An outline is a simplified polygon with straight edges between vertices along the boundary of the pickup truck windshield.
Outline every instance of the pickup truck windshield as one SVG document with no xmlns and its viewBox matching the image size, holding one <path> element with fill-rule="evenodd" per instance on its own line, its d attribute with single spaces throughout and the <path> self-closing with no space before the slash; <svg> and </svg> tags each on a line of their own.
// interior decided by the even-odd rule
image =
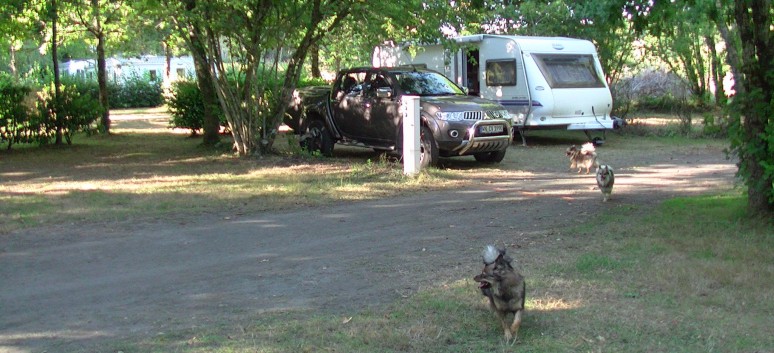
<svg viewBox="0 0 774 353">
<path fill-rule="evenodd" d="M 433 72 L 399 72 L 394 74 L 400 88 L 405 94 L 411 95 L 428 96 L 451 95 L 464 95 L 464 92 L 457 86 L 443 75 Z"/>
</svg>

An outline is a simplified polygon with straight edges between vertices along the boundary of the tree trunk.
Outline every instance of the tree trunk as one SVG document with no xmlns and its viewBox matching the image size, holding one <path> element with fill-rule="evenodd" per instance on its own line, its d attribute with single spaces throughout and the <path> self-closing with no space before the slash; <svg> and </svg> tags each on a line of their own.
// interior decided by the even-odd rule
<svg viewBox="0 0 774 353">
<path fill-rule="evenodd" d="M 55 120 L 55 130 L 56 128 L 55 144 L 60 146 L 63 142 L 62 138 L 63 136 L 63 120 L 58 113 L 61 91 L 61 84 L 59 68 L 57 44 L 58 36 L 57 29 L 58 15 L 57 0 L 51 0 L 52 22 L 52 31 L 51 48 L 54 76 L 54 97 L 53 104 L 51 111 Z"/>
<path fill-rule="evenodd" d="M 734 12 L 735 20 L 738 28 L 743 55 L 739 70 L 742 77 L 737 83 L 743 85 L 745 95 L 740 97 L 742 118 L 741 141 L 737 147 L 740 160 L 740 171 L 745 178 L 748 189 L 748 208 L 751 213 L 767 216 L 774 214 L 774 172 L 766 168 L 774 168 L 774 145 L 774 121 L 771 103 L 774 83 L 769 79 L 774 72 L 774 36 L 771 31 L 771 1 L 765 0 L 735 1 Z"/>
<path fill-rule="evenodd" d="M 195 70 L 197 77 L 197 84 L 201 93 L 203 102 L 203 144 L 209 146 L 214 146 L 220 142 L 220 123 L 218 114 L 220 105 L 214 84 L 214 79 L 211 73 L 205 42 L 200 28 L 194 23 L 189 22 L 186 29 L 188 34 L 188 43 L 193 57 Z M 185 5 L 187 11 L 192 11 L 196 6 L 196 0 L 186 0 Z"/>
<path fill-rule="evenodd" d="M 311 73 L 312 77 L 317 78 L 321 78 L 322 76 L 320 68 L 319 51 L 319 46 L 316 44 L 310 48 L 310 54 L 309 52 L 311 63 L 310 61 L 311 67 Z"/>
<path fill-rule="evenodd" d="M 171 67 L 172 53 L 170 48 L 167 42 L 166 41 L 162 41 L 162 46 L 164 51 L 165 57 L 165 64 L 163 78 L 165 82 L 168 82 L 171 78 Z"/>
<path fill-rule="evenodd" d="M 728 26 L 722 18 L 722 15 L 716 20 L 716 24 L 722 39 L 725 43 L 726 51 L 725 60 L 730 69 L 732 79 L 736 87 L 732 90 L 739 91 L 738 85 L 740 86 L 739 82 L 743 79 L 739 69 L 741 65 L 739 54 L 737 50 L 737 44 L 736 35 L 732 35 Z M 720 0 L 716 0 L 716 7 L 719 12 L 722 12 L 723 8 Z"/>
<path fill-rule="evenodd" d="M 100 104 L 103 109 L 100 125 L 101 131 L 106 134 L 110 134 L 110 124 L 111 124 L 109 112 L 110 107 L 107 84 L 107 72 L 105 52 L 105 34 L 102 25 L 99 0 L 91 0 L 91 8 L 94 18 L 94 26 L 91 30 L 92 34 L 97 38 L 97 75 L 99 90 L 99 98 Z"/>
<path fill-rule="evenodd" d="M 162 84 L 162 88 L 165 94 L 168 92 L 171 84 L 171 66 L 172 54 L 169 45 L 166 40 L 161 41 L 165 56 L 165 64 Z"/>
<path fill-rule="evenodd" d="M 219 103 L 214 87 L 213 81 L 205 49 L 197 30 L 193 30 L 190 36 L 191 50 L 194 62 L 195 70 L 197 77 L 197 84 L 200 90 L 202 97 L 204 109 L 203 115 L 203 144 L 211 146 L 219 143 L 220 139 L 219 135 L 220 125 L 219 119 L 217 115 Z"/>
<path fill-rule="evenodd" d="M 103 110 L 101 118 L 101 128 L 103 133 L 108 134 L 110 133 L 110 124 L 111 124 L 109 112 L 110 107 L 109 102 L 107 83 L 107 73 L 105 53 L 105 41 L 104 34 L 100 31 L 97 37 L 97 53 L 98 57 L 97 60 L 99 95 L 99 100 Z"/>
<path fill-rule="evenodd" d="M 18 74 L 16 66 L 16 50 L 15 46 L 12 42 L 9 47 L 9 54 L 10 58 L 9 63 L 9 69 L 11 73 L 14 78 L 18 78 Z"/>
<path fill-rule="evenodd" d="M 220 131 L 220 122 L 217 114 L 219 103 L 214 87 L 213 81 L 206 54 L 199 41 L 198 45 L 192 45 L 192 50 L 195 69 L 197 76 L 197 83 L 201 93 L 204 106 L 203 119 L 203 144 L 211 146 L 220 142 L 219 129 Z M 192 42 L 196 39 L 191 38 Z"/>
<path fill-rule="evenodd" d="M 715 39 L 711 36 L 705 36 L 705 42 L 709 50 L 710 62 L 710 79 L 715 88 L 714 95 L 716 106 L 721 106 L 725 104 L 725 91 L 723 85 L 723 70 L 720 64 L 720 59 L 717 53 Z"/>
</svg>

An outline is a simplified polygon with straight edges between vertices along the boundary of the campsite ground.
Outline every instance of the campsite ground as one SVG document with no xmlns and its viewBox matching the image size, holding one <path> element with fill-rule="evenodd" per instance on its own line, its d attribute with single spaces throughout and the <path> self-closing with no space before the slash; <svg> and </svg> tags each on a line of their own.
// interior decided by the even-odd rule
<svg viewBox="0 0 774 353">
<path fill-rule="evenodd" d="M 559 260 L 596 228 L 594 222 L 612 213 L 626 229 L 627 215 L 647 212 L 672 197 L 724 192 L 733 188 L 735 165 L 725 157 L 723 142 L 710 140 L 686 143 L 613 134 L 599 151 L 600 160 L 615 167 L 617 177 L 612 201 L 603 204 L 593 176 L 568 171 L 564 151 L 569 144 L 582 142 L 582 136 L 540 134 L 529 139 L 530 147 L 514 145 L 501 165 L 481 168 L 471 159 L 449 160 L 443 164 L 450 175 L 464 180 L 448 188 L 404 190 L 388 196 L 355 201 L 333 200 L 312 205 L 286 206 L 276 210 L 256 210 L 249 205 L 249 196 L 238 210 L 194 207 L 195 211 L 129 215 L 121 219 L 89 219 L 19 228 L 0 236 L 0 352 L 99 351 L 118 342 L 138 342 L 184 330 L 231 325 L 278 313 L 305 313 L 347 317 L 409 300 L 421 293 L 467 279 L 479 271 L 481 247 L 489 242 L 507 247 L 527 273 Z M 100 168 L 57 167 L 54 178 L 71 182 L 103 180 L 114 170 L 116 183 L 127 175 L 142 175 L 117 156 L 100 158 Z M 52 176 L 48 165 L 31 172 L 28 165 L 3 163 L 0 167 L 0 191 L 10 199 L 18 189 Z M 115 130 L 126 135 L 148 127 L 165 129 L 164 116 L 149 115 L 116 121 Z M 379 158 L 375 153 L 336 147 L 337 163 L 368 163 Z M 221 175 L 244 173 L 242 162 L 227 162 L 214 167 Z M 548 289 L 535 288 L 532 296 L 549 295 Z M 196 164 L 216 161 L 191 161 L 191 171 L 199 170 Z M 161 167 L 153 179 L 168 177 Z M 58 190 L 63 193 L 90 192 L 80 190 Z"/>
</svg>

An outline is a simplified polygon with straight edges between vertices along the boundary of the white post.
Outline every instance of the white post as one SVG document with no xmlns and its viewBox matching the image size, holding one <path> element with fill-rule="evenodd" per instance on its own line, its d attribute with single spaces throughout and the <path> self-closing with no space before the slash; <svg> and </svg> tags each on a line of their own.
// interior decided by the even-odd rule
<svg viewBox="0 0 774 353">
<path fill-rule="evenodd" d="M 405 175 L 414 175 L 418 173 L 420 169 L 420 98 L 417 96 L 402 96 L 401 101 L 401 110 L 403 114 L 403 147 L 402 145 L 404 172 Z"/>
</svg>

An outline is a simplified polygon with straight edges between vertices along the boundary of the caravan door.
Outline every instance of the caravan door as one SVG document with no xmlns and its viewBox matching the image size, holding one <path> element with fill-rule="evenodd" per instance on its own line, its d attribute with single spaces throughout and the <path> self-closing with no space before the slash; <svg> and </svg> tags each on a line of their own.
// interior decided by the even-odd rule
<svg viewBox="0 0 774 353">
<path fill-rule="evenodd" d="M 481 42 L 479 48 L 479 77 L 481 89 L 481 97 L 497 101 L 508 109 L 514 119 L 514 125 L 522 124 L 524 119 L 530 113 L 532 102 L 522 52 L 518 43 L 510 38 L 490 36 L 485 40 Z"/>
</svg>

